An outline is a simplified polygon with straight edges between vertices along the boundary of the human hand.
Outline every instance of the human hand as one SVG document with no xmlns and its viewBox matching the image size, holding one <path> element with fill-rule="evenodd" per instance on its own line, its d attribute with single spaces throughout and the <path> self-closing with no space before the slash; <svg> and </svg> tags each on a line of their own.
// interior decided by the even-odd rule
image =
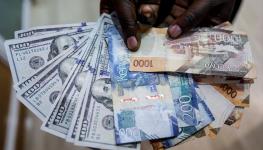
<svg viewBox="0 0 263 150">
<path fill-rule="evenodd" d="M 171 38 L 175 38 L 179 36 L 183 33 L 194 27 L 201 26 L 206 26 L 219 24 L 226 21 L 230 20 L 232 16 L 232 12 L 236 2 L 236 0 L 101 0 L 100 7 L 100 13 L 110 13 L 114 11 L 116 12 L 123 31 L 124 36 L 124 40 L 127 46 L 130 50 L 135 51 L 139 48 L 140 42 L 139 25 L 138 27 L 137 21 L 155 26 L 169 26 L 168 30 L 168 34 Z"/>
</svg>

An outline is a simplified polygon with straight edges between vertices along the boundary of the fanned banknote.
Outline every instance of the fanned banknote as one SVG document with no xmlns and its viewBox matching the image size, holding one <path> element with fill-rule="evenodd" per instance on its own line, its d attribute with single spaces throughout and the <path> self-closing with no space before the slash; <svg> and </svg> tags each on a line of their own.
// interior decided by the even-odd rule
<svg viewBox="0 0 263 150">
<path fill-rule="evenodd" d="M 236 106 L 243 107 L 249 107 L 250 89 L 250 84 L 245 83 L 241 84 L 230 84 L 226 83 L 224 84 L 220 84 L 212 85 L 217 91 L 231 102 Z"/>
<path fill-rule="evenodd" d="M 129 72 L 129 61 L 130 53 L 126 47 L 121 36 L 115 27 L 113 27 L 108 31 L 109 41 L 109 47 L 111 70 L 111 79 L 113 104 L 115 127 L 115 136 L 117 144 L 127 143 L 146 140 L 162 138 L 174 136 L 174 127 L 175 125 L 173 121 L 174 113 L 174 108 L 169 84 L 166 75 L 162 74 L 135 72 Z"/>
<path fill-rule="evenodd" d="M 235 106 L 226 98 L 222 95 L 215 89 L 210 85 L 197 85 L 196 87 L 196 91 L 201 94 L 198 95 L 202 96 L 205 102 L 210 109 L 215 119 L 210 125 L 213 128 L 221 128 L 224 124 L 224 123 L 228 118 L 234 109 Z"/>
<path fill-rule="evenodd" d="M 56 104 L 56 99 L 59 95 L 62 88 L 63 83 L 65 83 L 68 76 L 71 72 L 77 65 L 83 61 L 81 57 L 83 53 L 82 49 L 85 48 L 86 42 L 87 41 L 83 41 L 83 43 L 80 43 L 79 46 L 74 47 L 74 52 L 72 53 L 68 52 L 68 55 L 65 55 L 56 60 L 53 64 L 49 65 L 44 71 L 40 70 L 31 76 L 25 82 L 17 86 L 21 88 L 17 93 L 17 98 L 23 103 L 35 114 L 43 121 L 47 117 L 48 113 L 52 110 L 54 102 Z M 86 40 L 90 39 L 87 36 L 85 39 Z"/>
<path fill-rule="evenodd" d="M 16 39 L 17 38 L 23 38 L 30 37 L 39 36 L 47 34 L 54 34 L 61 31 L 76 29 L 82 27 L 90 26 L 96 24 L 92 22 L 80 22 L 82 23 L 74 24 L 69 24 L 53 25 L 43 26 L 35 27 L 23 30 L 15 31 L 14 35 Z"/>
<path fill-rule="evenodd" d="M 235 29 L 228 21 L 212 28 L 196 28 L 176 39 L 166 39 L 166 28 L 153 28 L 143 33 L 141 46 L 137 53 L 130 52 L 123 41 L 117 14 L 108 15 L 104 14 L 95 22 L 87 22 L 72 24 L 40 26 L 14 32 L 16 39 L 6 40 L 5 45 L 16 92 L 17 98 L 43 122 L 41 129 L 49 133 L 62 138 L 67 142 L 80 146 L 99 149 L 140 150 L 140 141 L 151 140 L 154 150 L 164 149 L 204 137 L 215 139 L 224 124 L 238 128 L 244 113 L 244 109 L 249 107 L 250 87 L 254 82 L 255 74 L 255 66 L 253 62 L 247 35 Z"/>
<path fill-rule="evenodd" d="M 241 124 L 241 121 L 244 115 L 245 108 L 243 107 L 236 106 L 233 111 L 229 117 L 225 122 L 225 124 L 231 126 L 235 128 L 239 128 Z"/>
<path fill-rule="evenodd" d="M 175 119 L 177 123 L 177 128 L 175 137 L 162 140 L 160 140 L 152 142 L 152 144 L 154 148 L 158 147 L 167 148 L 172 147 L 193 135 L 194 134 L 209 124 L 214 121 L 214 117 L 212 113 L 209 109 L 204 100 L 202 96 L 200 95 L 201 93 L 196 91 L 195 84 L 191 76 L 189 76 L 185 74 L 172 74 L 174 75 L 169 75 L 169 81 L 174 101 L 174 105 L 178 105 L 176 106 L 175 106 L 177 114 Z M 190 124 L 187 126 L 183 125 L 185 124 L 179 122 L 192 122 L 190 123 L 194 122 L 188 120 L 195 120 L 193 119 L 197 120 L 194 124 Z M 193 110 L 196 110 L 194 116 L 193 111 Z M 178 112 L 181 113 L 178 117 Z"/>
<path fill-rule="evenodd" d="M 46 119 L 43 123 L 41 129 L 53 134 L 62 138 L 66 138 L 71 122 L 73 115 L 75 111 L 75 107 L 79 99 L 79 94 L 82 87 L 83 77 L 84 76 L 93 72 L 94 70 L 92 63 L 92 59 L 95 59 L 98 54 L 96 53 L 99 46 L 100 40 L 99 36 L 100 34 L 98 31 L 91 40 L 91 42 L 87 42 L 86 46 L 82 51 L 86 52 L 82 58 L 83 62 L 79 63 L 75 68 L 73 68 L 67 78 L 68 79 L 62 88 L 63 93 L 62 91 L 61 93 L 57 98 L 55 107 L 51 108 L 53 109 Z"/>
<path fill-rule="evenodd" d="M 240 33 L 234 33 L 228 30 L 208 28 L 202 28 L 190 31 L 179 38 L 174 40 L 169 40 L 166 35 L 167 29 L 152 28 L 148 32 L 144 33 L 139 50 L 133 54 L 132 52 L 130 70 L 133 71 L 156 72 L 160 72 L 164 71 L 211 75 L 230 76 L 235 76 L 253 79 L 256 77 L 255 68 L 247 35 Z"/>
<path fill-rule="evenodd" d="M 79 42 L 79 40 L 89 33 L 93 27 L 91 26 L 86 26 L 88 27 L 73 29 L 69 31 L 62 31 L 55 34 L 49 35 L 45 35 L 36 37 L 32 37 L 20 39 L 15 39 L 6 41 L 5 44 L 7 56 L 8 56 L 9 64 L 14 82 L 15 83 L 28 77 L 32 72 L 36 71 L 43 66 L 49 61 L 61 53 L 65 52 L 70 46 L 75 45 Z"/>
</svg>

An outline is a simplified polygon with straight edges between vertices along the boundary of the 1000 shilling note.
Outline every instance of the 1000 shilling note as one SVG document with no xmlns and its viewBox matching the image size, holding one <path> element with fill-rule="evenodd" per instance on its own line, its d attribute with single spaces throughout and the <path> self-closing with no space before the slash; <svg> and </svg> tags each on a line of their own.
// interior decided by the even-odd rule
<svg viewBox="0 0 263 150">
<path fill-rule="evenodd" d="M 175 115 L 171 92 L 167 78 L 167 75 L 154 73 L 132 72 L 129 71 L 130 62 L 129 61 L 131 53 L 129 51 L 126 47 L 124 41 L 116 28 L 112 27 L 108 32 L 109 40 L 109 50 L 111 69 L 111 77 L 112 93 L 115 128 L 115 136 L 117 144 L 129 143 L 139 141 L 169 137 L 174 136 L 174 123 L 172 119 Z"/>
<path fill-rule="evenodd" d="M 38 36 L 46 34 L 55 34 L 56 32 L 69 30 L 76 29 L 76 28 L 89 26 L 94 24 L 96 23 L 90 22 L 83 22 L 81 23 L 74 24 L 70 24 L 52 25 L 44 26 L 34 27 L 29 29 L 23 30 L 15 31 L 15 38 L 24 38 L 29 37 Z"/>
<path fill-rule="evenodd" d="M 85 51 L 81 51 L 85 46 L 90 38 L 87 36 L 82 42 L 73 47 L 74 49 L 73 53 L 68 52 L 67 51 L 68 55 L 64 55 L 56 60 L 56 61 L 48 66 L 44 71 L 40 70 L 40 74 L 36 73 L 30 76 L 28 81 L 25 81 L 25 86 L 23 86 L 23 82 L 20 86 L 17 86 L 21 88 L 17 94 L 17 98 L 26 106 L 39 118 L 43 121 L 47 116 L 52 109 L 53 105 L 56 101 L 56 99 L 60 93 L 63 84 L 66 80 L 72 69 L 78 64 L 82 62 L 81 57 Z"/>
<path fill-rule="evenodd" d="M 212 85 L 217 91 L 231 102 L 236 106 L 243 107 L 249 107 L 250 89 L 250 84 L 230 84 L 226 83 L 224 84 L 218 84 Z"/>
<path fill-rule="evenodd" d="M 199 28 L 197 31 L 193 30 L 174 40 L 169 40 L 166 35 L 167 29 L 152 28 L 148 32 L 144 33 L 139 50 L 137 52 L 130 54 L 132 55 L 130 59 L 131 63 L 130 68 L 131 71 L 158 72 L 163 72 L 163 71 L 210 75 L 235 76 L 255 79 L 256 76 L 254 63 L 253 63 L 251 51 L 247 36 L 243 34 L 237 34 L 227 30 L 208 28 Z"/>
<path fill-rule="evenodd" d="M 58 55 L 66 51 L 70 46 L 75 45 L 79 42 L 79 40 L 89 33 L 91 32 L 93 25 L 88 27 L 80 28 L 67 31 L 62 31 L 57 33 L 53 35 L 45 35 L 36 37 L 32 37 L 20 39 L 9 40 L 5 42 L 6 51 L 8 58 L 14 83 L 15 83 L 28 77 L 34 72 L 36 71 Z"/>
</svg>

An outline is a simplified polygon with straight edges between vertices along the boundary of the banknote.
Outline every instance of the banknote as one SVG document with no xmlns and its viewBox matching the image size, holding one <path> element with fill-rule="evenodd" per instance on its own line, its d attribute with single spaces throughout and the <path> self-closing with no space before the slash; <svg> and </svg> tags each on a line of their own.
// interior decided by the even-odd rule
<svg viewBox="0 0 263 150">
<path fill-rule="evenodd" d="M 216 139 L 216 138 L 219 133 L 221 128 L 215 128 L 210 125 L 208 125 L 208 126 L 204 128 L 204 129 L 206 136 L 213 140 Z"/>
<path fill-rule="evenodd" d="M 111 88 L 111 84 L 109 62 L 109 57 L 108 50 L 104 41 L 104 47 L 102 52 L 97 60 L 95 67 L 96 68 L 92 75 L 93 76 L 87 76 L 87 79 L 85 83 L 87 86 L 83 99 L 82 110 L 79 119 L 79 123 L 78 121 L 79 126 L 76 132 L 76 137 L 74 143 L 77 145 L 103 149 L 140 149 L 140 145 L 135 144 L 131 144 L 121 145 L 117 146 L 115 140 L 114 131 L 113 108 L 112 103 Z"/>
<path fill-rule="evenodd" d="M 169 137 L 174 136 L 174 124 L 173 119 L 175 115 L 171 92 L 166 74 L 147 73 L 139 72 L 130 72 L 129 69 L 130 61 L 129 63 L 130 52 L 126 47 L 121 36 L 116 28 L 113 27 L 108 30 L 109 42 L 109 47 L 111 70 L 111 77 L 112 93 L 115 128 L 115 136 L 117 144 L 129 143 L 139 141 Z"/>
<path fill-rule="evenodd" d="M 82 50 L 86 52 L 85 53 L 83 59 L 82 57 L 83 63 L 78 64 L 78 65 L 73 71 L 73 68 L 71 72 L 68 76 L 67 84 L 63 84 L 66 85 L 62 87 L 61 93 L 62 94 L 57 97 L 57 102 L 54 106 L 46 119 L 43 123 L 41 129 L 56 136 L 63 138 L 66 138 L 69 128 L 72 122 L 72 118 L 74 114 L 76 105 L 79 101 L 79 94 L 82 88 L 83 84 L 83 78 L 89 74 L 93 73 L 95 68 L 92 60 L 96 58 L 95 56 L 100 55 L 101 51 L 99 48 L 100 41 L 99 32 L 97 32 L 90 43 L 86 45 L 85 49 Z"/>
<path fill-rule="evenodd" d="M 221 128 L 224 124 L 224 123 L 228 118 L 232 112 L 235 106 L 227 99 L 222 95 L 215 89 L 210 85 L 197 85 L 196 87 L 196 91 L 201 94 L 198 94 L 203 97 L 204 98 L 202 98 L 210 109 L 215 119 L 210 125 L 213 128 Z"/>
<path fill-rule="evenodd" d="M 207 75 L 192 75 L 193 79 L 194 77 L 195 82 L 197 82 L 199 84 L 225 84 L 223 83 L 232 84 L 253 84 L 254 82 L 254 80 L 250 79 L 246 79 L 239 77 L 231 77 L 223 76 Z"/>
<path fill-rule="evenodd" d="M 71 46 L 77 44 L 79 40 L 92 31 L 92 26 L 81 28 L 75 29 L 68 31 L 62 31 L 58 33 L 50 35 L 46 35 L 42 36 L 19 39 L 7 40 L 5 43 L 6 51 L 13 79 L 15 83 L 28 77 L 31 73 L 36 71 L 43 66 L 49 61 L 61 53 L 65 52 Z"/>
<path fill-rule="evenodd" d="M 235 128 L 239 128 L 241 124 L 240 124 L 242 119 L 244 115 L 245 108 L 243 107 L 236 106 L 233 111 L 229 117 L 225 122 L 225 124 L 231 126 Z"/>
<path fill-rule="evenodd" d="M 214 121 L 214 118 L 212 113 L 209 109 L 205 102 L 200 95 L 201 93 L 196 91 L 195 84 L 191 76 L 184 74 L 172 74 L 174 75 L 169 75 L 169 81 L 174 100 L 174 105 L 178 105 L 179 104 L 175 101 L 177 100 L 179 95 L 179 99 L 182 98 L 179 101 L 183 104 L 179 107 L 182 111 L 182 113 L 187 120 L 193 116 L 188 114 L 193 110 L 196 106 L 198 110 L 196 114 L 197 116 L 198 114 L 198 120 L 197 124 L 194 124 L 190 126 L 180 126 L 180 121 L 183 121 L 178 117 L 174 118 L 177 122 L 177 131 L 175 137 L 162 140 L 160 140 L 153 142 L 153 147 L 158 147 L 167 148 L 172 147 L 185 140 L 193 135 L 209 124 Z M 191 103 L 189 102 L 195 99 L 197 104 Z"/>
<path fill-rule="evenodd" d="M 44 121 L 48 114 L 52 109 L 53 104 L 55 104 L 57 98 L 60 93 L 63 83 L 65 83 L 68 76 L 71 72 L 72 69 L 76 67 L 76 65 L 83 62 L 81 58 L 84 52 L 83 50 L 87 44 L 87 42 L 90 38 L 86 37 L 82 43 L 78 43 L 74 48 L 75 49 L 72 53 L 68 52 L 68 55 L 64 55 L 51 64 L 44 70 L 40 70 L 40 73 L 37 72 L 33 74 L 26 80 L 18 86 L 17 98 L 35 114 L 39 118 Z"/>
<path fill-rule="evenodd" d="M 225 83 L 227 84 L 216 84 L 212 85 L 217 91 L 231 102 L 236 106 L 245 107 L 249 107 L 250 88 L 251 85 L 249 84 L 244 84 L 246 83 L 240 84 L 231 84 Z"/>
<path fill-rule="evenodd" d="M 79 28 L 80 27 L 84 27 L 88 26 L 93 25 L 96 23 L 94 22 L 80 22 L 82 23 L 71 24 L 67 24 L 53 25 L 41 26 L 30 28 L 28 29 L 15 31 L 14 35 L 16 39 L 17 38 L 24 38 L 29 37 L 38 36 L 46 34 L 54 34 L 60 31 L 70 30 Z"/>
<path fill-rule="evenodd" d="M 16 84 L 13 86 L 16 91 L 21 91 L 37 79 L 37 77 L 50 67 L 55 64 L 55 65 L 57 64 L 68 57 L 73 57 L 75 58 L 80 55 L 81 52 L 79 50 L 81 46 L 85 44 L 90 37 L 89 36 L 85 36 L 87 37 L 83 38 L 75 45 L 70 46 L 66 52 L 62 53 L 61 53 L 56 56 L 51 60 L 49 61 L 43 66 L 38 69 L 34 72 L 30 74 L 30 76 L 20 81 Z"/>
<path fill-rule="evenodd" d="M 170 87 L 172 90 L 173 101 L 174 103 L 176 116 L 178 124 L 179 127 L 196 126 L 197 126 L 199 122 L 200 122 L 198 117 L 199 115 L 198 100 L 195 93 L 193 85 L 193 80 L 190 75 L 184 74 L 174 74 L 169 76 L 169 79 Z"/>
<path fill-rule="evenodd" d="M 243 77 L 252 79 L 256 78 L 255 66 L 253 62 L 251 51 L 247 35 L 234 33 L 228 30 L 208 28 L 202 28 L 197 31 L 193 30 L 183 35 L 179 38 L 174 40 L 167 39 L 166 32 L 167 34 L 167 29 L 152 28 L 147 32 L 143 34 L 140 48 L 137 52 L 133 53 L 130 59 L 131 63 L 130 68 L 131 71 L 158 72 L 163 72 L 163 71 L 210 75 L 231 76 Z"/>
</svg>

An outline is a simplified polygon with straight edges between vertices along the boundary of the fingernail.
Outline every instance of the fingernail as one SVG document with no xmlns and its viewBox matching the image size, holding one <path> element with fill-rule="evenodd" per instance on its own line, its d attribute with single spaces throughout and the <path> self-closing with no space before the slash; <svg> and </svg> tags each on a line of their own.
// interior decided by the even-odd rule
<svg viewBox="0 0 263 150">
<path fill-rule="evenodd" d="M 149 4 L 144 4 L 140 6 L 140 12 L 143 16 L 147 18 L 151 18 L 153 13 L 153 11 Z"/>
<path fill-rule="evenodd" d="M 143 12 L 143 15 L 148 18 L 151 18 L 152 17 L 152 13 L 150 12 Z"/>
<path fill-rule="evenodd" d="M 132 36 L 128 38 L 127 41 L 127 45 L 130 50 L 135 50 L 136 49 L 138 44 L 137 40 L 135 36 Z"/>
<path fill-rule="evenodd" d="M 176 38 L 177 37 L 182 33 L 182 29 L 177 25 L 171 25 L 168 30 L 169 34 L 172 38 Z"/>
</svg>

